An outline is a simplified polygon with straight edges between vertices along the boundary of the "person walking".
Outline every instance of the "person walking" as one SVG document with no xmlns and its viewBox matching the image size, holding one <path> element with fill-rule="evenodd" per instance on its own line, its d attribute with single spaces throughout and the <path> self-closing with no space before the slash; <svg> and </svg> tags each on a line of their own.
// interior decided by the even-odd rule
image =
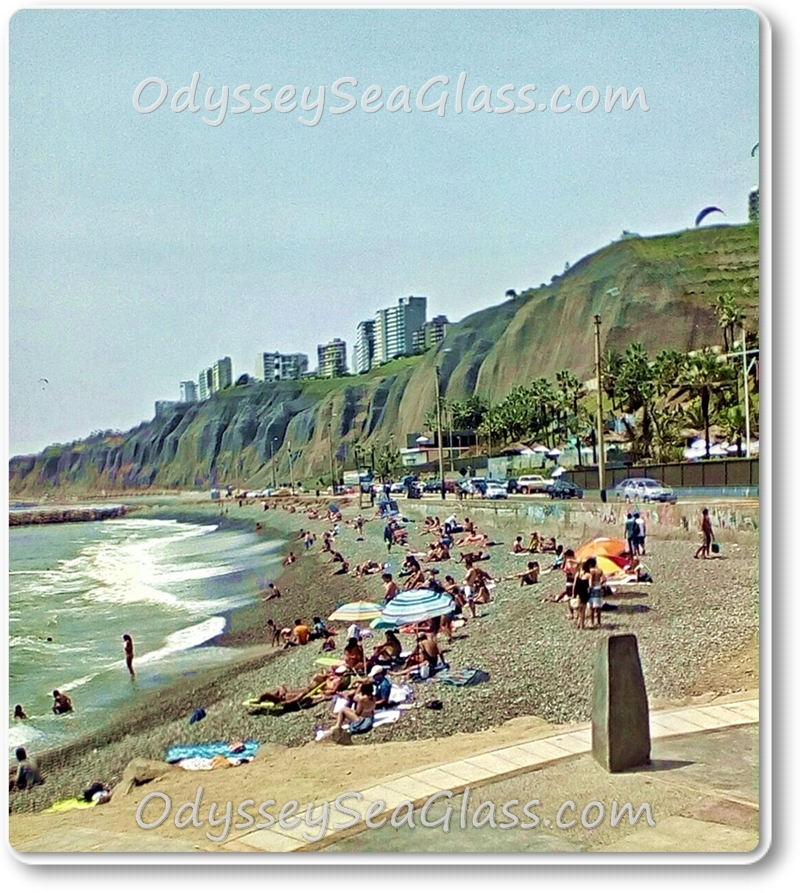
<svg viewBox="0 0 800 893">
<path fill-rule="evenodd" d="M 641 517 L 639 512 L 634 512 L 634 520 L 636 523 L 636 533 L 637 555 L 646 555 L 645 547 L 646 531 L 645 520 Z"/>
<path fill-rule="evenodd" d="M 703 508 L 701 514 L 700 529 L 702 536 L 702 542 L 695 553 L 694 558 L 710 558 L 711 546 L 714 539 L 713 529 L 708 508 Z"/>
<path fill-rule="evenodd" d="M 126 665 L 131 678 L 135 676 L 133 665 L 134 651 L 132 639 L 130 635 L 126 633 L 122 637 L 124 644 L 124 650 Z"/>
<path fill-rule="evenodd" d="M 624 526 L 624 532 L 625 540 L 628 545 L 628 550 L 631 557 L 635 556 L 637 553 L 637 525 L 632 513 L 628 511 Z"/>
</svg>

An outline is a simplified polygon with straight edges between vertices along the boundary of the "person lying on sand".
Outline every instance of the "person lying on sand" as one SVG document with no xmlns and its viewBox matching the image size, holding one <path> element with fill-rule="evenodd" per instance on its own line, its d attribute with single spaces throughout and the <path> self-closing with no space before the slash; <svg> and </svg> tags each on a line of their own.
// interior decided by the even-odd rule
<svg viewBox="0 0 800 893">
<path fill-rule="evenodd" d="M 473 533 L 466 533 L 455 542 L 455 546 L 477 545 L 482 548 L 489 544 L 489 538 L 487 534 L 483 533 L 471 532 Z"/>
<path fill-rule="evenodd" d="M 288 556 L 282 562 L 283 566 L 288 566 L 296 562 L 297 558 L 293 551 L 290 551 Z"/>
<path fill-rule="evenodd" d="M 491 556 L 488 552 L 478 551 L 480 552 L 467 552 L 461 553 L 458 561 L 465 564 L 469 562 L 473 564 L 482 561 L 489 560 Z"/>
<path fill-rule="evenodd" d="M 346 574 L 349 572 L 349 564 L 346 560 L 342 559 L 341 565 L 336 569 L 331 572 L 330 576 Z"/>
<path fill-rule="evenodd" d="M 369 560 L 355 567 L 354 577 L 360 578 L 366 575 L 372 575 L 381 573 L 383 569 L 383 565 L 374 561 Z"/>
</svg>

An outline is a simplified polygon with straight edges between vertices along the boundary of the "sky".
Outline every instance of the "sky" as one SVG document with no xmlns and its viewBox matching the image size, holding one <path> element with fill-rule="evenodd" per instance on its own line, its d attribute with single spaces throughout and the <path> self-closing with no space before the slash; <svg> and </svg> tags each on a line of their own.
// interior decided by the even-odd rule
<svg viewBox="0 0 800 893">
<path fill-rule="evenodd" d="M 179 398 L 179 384 L 223 356 L 232 357 L 234 376 L 253 372 L 259 351 L 304 352 L 316 366 L 316 345 L 341 336 L 351 356 L 357 323 L 408 294 L 428 296 L 428 317 L 444 313 L 453 321 L 503 300 L 506 290 L 535 287 L 627 231 L 648 235 L 690 228 L 699 209 L 714 204 L 726 211 L 707 223 L 746 221 L 748 192 L 758 181 L 759 100 L 758 17 L 750 10 L 47 10 L 18 11 L 9 24 L 9 454 L 29 453 L 109 428 L 125 430 L 152 416 L 154 400 Z M 605 112 L 606 87 L 642 88 L 646 102 Z M 196 74 L 198 111 L 172 112 L 173 96 Z M 383 107 L 368 113 L 360 103 L 370 85 L 381 86 Z M 599 91 L 596 109 L 577 111 L 578 93 L 588 87 Z M 331 88 L 348 76 L 358 83 L 339 87 L 359 103 L 350 111 Z M 279 90 L 293 85 L 297 108 L 279 113 Z M 324 86 L 324 111 L 299 108 L 305 87 L 309 107 Z M 508 84 L 513 110 L 503 114 L 498 89 Z M 410 110 L 387 111 L 386 100 L 401 104 L 406 85 Z M 455 108 L 460 73 L 466 73 L 461 114 Z M 518 90 L 535 84 L 531 113 Z M 228 87 L 227 114 L 204 107 L 219 102 Z M 435 82 L 421 99 L 419 88 L 439 75 L 450 83 Z M 254 94 L 265 83 L 269 109 Z M 580 100 L 587 109 L 594 95 L 589 88 Z"/>
</svg>

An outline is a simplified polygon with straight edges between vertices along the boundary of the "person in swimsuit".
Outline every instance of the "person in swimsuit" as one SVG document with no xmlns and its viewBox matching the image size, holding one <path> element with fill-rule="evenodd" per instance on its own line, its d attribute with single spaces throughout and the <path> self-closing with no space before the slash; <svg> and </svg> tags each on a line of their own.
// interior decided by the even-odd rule
<svg viewBox="0 0 800 893">
<path fill-rule="evenodd" d="M 594 627 L 600 628 L 601 624 L 601 612 L 603 601 L 603 588 L 606 582 L 606 577 L 602 570 L 598 567 L 596 558 L 591 557 L 586 564 L 590 564 L 589 576 L 590 596 L 589 601 L 590 619 Z"/>
<path fill-rule="evenodd" d="M 575 576 L 573 588 L 574 596 L 577 600 L 577 628 L 582 631 L 585 627 L 586 608 L 590 599 L 590 582 L 591 560 L 587 560 L 580 567 Z"/>
<path fill-rule="evenodd" d="M 126 633 L 122 637 L 124 644 L 124 650 L 126 665 L 131 678 L 135 676 L 133 665 L 134 651 L 132 639 L 130 635 Z"/>
<path fill-rule="evenodd" d="M 565 588 L 556 600 L 566 599 L 569 611 L 569 616 L 571 620 L 575 620 L 575 605 L 573 601 L 575 576 L 578 569 L 578 563 L 572 549 L 567 549 L 564 553 L 564 560 L 562 566 L 566 579 Z"/>
<path fill-rule="evenodd" d="M 366 732 L 372 727 L 375 705 L 374 688 L 372 682 L 366 682 L 361 684 L 351 706 L 346 706 L 338 713 L 335 729 L 341 729 L 345 721 L 356 726 L 359 732 Z"/>
<path fill-rule="evenodd" d="M 709 514 L 709 510 L 703 507 L 702 511 L 700 528 L 703 539 L 702 543 L 695 553 L 694 558 L 709 558 L 711 553 L 711 545 L 714 538 L 712 525 Z"/>
</svg>

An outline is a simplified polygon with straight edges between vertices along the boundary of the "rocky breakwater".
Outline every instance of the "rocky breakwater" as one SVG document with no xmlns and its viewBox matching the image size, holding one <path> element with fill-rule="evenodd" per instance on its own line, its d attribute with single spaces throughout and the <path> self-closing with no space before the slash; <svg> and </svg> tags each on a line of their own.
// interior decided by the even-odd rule
<svg viewBox="0 0 800 893">
<path fill-rule="evenodd" d="M 117 506 L 93 507 L 54 507 L 29 509 L 9 512 L 9 527 L 39 524 L 49 524 L 104 520 L 112 518 L 124 517 L 128 508 L 122 504 Z"/>
</svg>

